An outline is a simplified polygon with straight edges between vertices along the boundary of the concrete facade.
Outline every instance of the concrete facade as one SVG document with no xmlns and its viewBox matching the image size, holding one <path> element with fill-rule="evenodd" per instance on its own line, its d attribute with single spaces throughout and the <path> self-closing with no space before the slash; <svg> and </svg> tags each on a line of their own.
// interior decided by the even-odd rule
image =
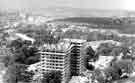
<svg viewBox="0 0 135 83">
<path fill-rule="evenodd" d="M 68 82 L 71 78 L 73 76 L 77 76 L 81 74 L 82 72 L 82 56 L 80 52 L 81 47 L 82 45 L 85 41 L 73 39 L 69 40 L 65 39 L 67 40 L 64 40 L 65 43 L 60 46 L 60 44 L 56 45 L 45 45 L 43 46 L 47 46 L 43 48 L 45 49 L 40 52 L 41 56 L 41 71 L 43 72 L 56 71 L 61 71 L 62 75 L 61 78 L 62 76 L 62 83 L 68 83 Z"/>
</svg>

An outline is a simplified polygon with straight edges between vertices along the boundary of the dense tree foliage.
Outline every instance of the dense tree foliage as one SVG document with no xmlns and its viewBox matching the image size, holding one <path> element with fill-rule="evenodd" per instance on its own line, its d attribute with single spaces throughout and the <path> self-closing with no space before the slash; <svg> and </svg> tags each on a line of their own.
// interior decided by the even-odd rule
<svg viewBox="0 0 135 83">
<path fill-rule="evenodd" d="M 59 71 L 52 71 L 48 73 L 44 73 L 43 76 L 42 83 L 61 83 L 62 78 L 61 77 L 61 72 Z"/>
<path fill-rule="evenodd" d="M 95 52 L 92 48 L 91 46 L 90 46 L 86 48 L 86 56 L 84 58 L 84 67 L 85 65 L 86 69 L 93 70 L 94 68 L 94 66 L 89 64 L 90 61 L 95 61 L 98 57 Z"/>
<path fill-rule="evenodd" d="M 101 43 L 99 47 L 97 49 L 97 54 L 99 54 L 103 56 L 110 56 L 110 54 L 112 51 L 114 47 L 117 47 L 109 43 Z"/>
<path fill-rule="evenodd" d="M 133 71 L 133 65 L 131 60 L 121 60 L 119 61 L 113 62 L 112 67 L 116 69 L 117 70 L 119 70 L 123 73 L 132 73 Z"/>
<path fill-rule="evenodd" d="M 39 61 L 40 57 L 38 53 L 38 52 L 37 48 L 33 47 L 22 46 L 24 47 L 21 48 L 16 50 L 14 54 L 15 63 L 16 62 L 21 64 L 25 64 L 28 65 L 33 64 Z"/>
<path fill-rule="evenodd" d="M 120 70 L 118 69 L 113 68 L 115 67 L 110 67 L 104 70 L 104 71 L 106 78 L 105 80 L 109 82 L 116 81 L 114 80 L 119 80 L 120 78 Z"/>
<path fill-rule="evenodd" d="M 104 69 L 105 70 L 95 69 L 93 72 L 92 79 L 95 80 L 99 81 L 101 83 L 107 83 L 107 82 L 111 83 L 115 81 L 123 79 L 128 78 L 128 74 L 129 76 L 133 71 L 133 65 L 131 60 L 121 60 L 119 61 L 113 62 L 112 66 L 109 67 Z"/>
<path fill-rule="evenodd" d="M 85 52 L 86 54 L 84 62 L 85 62 L 85 67 L 89 70 L 91 71 L 92 69 L 92 65 L 89 64 L 90 60 L 91 62 L 93 57 L 94 58 L 96 56 L 113 56 L 114 58 L 110 63 L 109 67 L 106 68 L 101 70 L 102 69 L 95 69 L 97 68 L 93 69 L 93 71 L 92 80 L 94 81 L 95 80 L 99 81 L 101 83 L 111 83 L 115 81 L 123 79 L 128 78 L 131 73 L 132 73 L 134 68 L 132 56 L 131 52 L 129 50 L 128 46 L 124 45 L 124 44 L 121 46 L 116 46 L 112 44 L 106 43 L 101 44 L 98 48 L 96 54 L 94 51 L 91 47 L 86 48 Z M 93 55 L 94 57 L 91 56 Z M 119 57 L 122 56 L 121 58 Z M 126 58 L 129 57 L 131 58 Z M 96 60 L 98 60 L 97 58 Z M 94 63 L 94 60 L 93 61 Z"/>
<path fill-rule="evenodd" d="M 11 55 L 9 56 L 4 56 L 2 59 L 3 64 L 4 62 L 5 67 L 7 67 L 13 64 L 14 63 L 14 59 Z"/>
<path fill-rule="evenodd" d="M 8 69 L 7 74 L 9 76 L 5 77 L 8 79 L 6 80 L 10 82 L 7 83 L 16 83 L 20 81 L 23 82 L 30 82 L 32 79 L 33 73 L 31 72 L 27 72 L 26 70 L 28 66 L 29 65 L 33 64 L 37 62 L 39 62 L 40 58 L 40 55 L 38 53 L 38 49 L 34 46 L 33 46 L 29 43 L 26 42 L 19 39 L 17 40 L 13 40 L 15 41 L 11 42 L 11 45 L 9 45 L 12 49 L 12 56 L 8 56 L 4 58 L 4 62 Z"/>
<path fill-rule="evenodd" d="M 8 83 L 18 83 L 19 81 L 24 82 L 30 82 L 32 79 L 32 75 L 35 73 L 29 72 L 26 71 L 27 66 L 23 64 L 12 64 L 14 65 L 10 65 L 8 68 L 7 73 L 5 77 L 7 77 L 4 79 L 6 79 Z"/>
<path fill-rule="evenodd" d="M 19 39 L 15 40 L 11 43 L 10 47 L 12 48 L 12 50 L 13 56 L 11 57 L 13 57 L 15 62 L 17 63 L 24 64 L 28 65 L 33 64 L 39 61 L 40 57 L 39 53 L 38 55 L 38 50 L 35 46 L 31 46 L 31 44 L 26 42 L 27 41 L 23 41 Z"/>
</svg>

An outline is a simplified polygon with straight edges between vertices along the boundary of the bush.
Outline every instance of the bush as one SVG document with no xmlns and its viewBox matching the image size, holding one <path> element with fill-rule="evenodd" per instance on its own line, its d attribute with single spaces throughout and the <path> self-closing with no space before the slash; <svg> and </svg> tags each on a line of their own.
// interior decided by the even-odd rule
<svg viewBox="0 0 135 83">
<path fill-rule="evenodd" d="M 117 61 L 113 63 L 112 62 L 112 67 L 116 69 L 117 70 L 122 70 L 122 72 L 128 73 L 132 73 L 133 69 L 133 65 L 131 60 L 119 60 L 121 61 Z"/>
</svg>

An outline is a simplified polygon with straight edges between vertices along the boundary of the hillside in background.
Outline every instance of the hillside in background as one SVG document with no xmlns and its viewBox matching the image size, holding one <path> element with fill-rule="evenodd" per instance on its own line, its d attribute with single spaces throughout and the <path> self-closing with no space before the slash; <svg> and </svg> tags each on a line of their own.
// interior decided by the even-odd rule
<svg viewBox="0 0 135 83">
<path fill-rule="evenodd" d="M 91 9 L 76 8 L 62 7 L 47 7 L 49 8 L 44 8 L 40 9 L 36 8 L 38 9 L 27 9 L 21 10 L 21 12 L 25 12 L 33 14 L 37 14 L 41 15 L 50 16 L 65 17 L 75 17 L 73 16 L 80 17 L 109 17 L 118 16 L 116 17 L 123 16 L 128 16 L 130 15 L 135 16 L 135 13 L 131 11 L 121 10 L 105 10 Z"/>
</svg>

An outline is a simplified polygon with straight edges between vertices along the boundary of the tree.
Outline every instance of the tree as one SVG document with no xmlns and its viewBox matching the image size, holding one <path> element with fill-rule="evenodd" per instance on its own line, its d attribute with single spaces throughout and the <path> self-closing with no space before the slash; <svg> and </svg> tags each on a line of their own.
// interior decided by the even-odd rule
<svg viewBox="0 0 135 83">
<path fill-rule="evenodd" d="M 14 60 L 14 59 L 11 55 L 9 56 L 4 56 L 4 58 L 2 60 L 3 64 L 4 62 L 5 67 L 9 67 L 8 66 L 13 64 Z"/>
<path fill-rule="evenodd" d="M 94 66 L 89 64 L 89 61 L 95 61 L 96 60 L 98 56 L 95 55 L 95 51 L 93 50 L 91 46 L 90 46 L 86 48 L 86 56 L 84 58 L 84 67 L 85 65 L 86 69 L 93 70 L 94 68 Z"/>
<path fill-rule="evenodd" d="M 97 54 L 99 54 L 103 56 L 110 56 L 111 51 L 112 52 L 114 45 L 113 45 L 109 43 L 104 43 L 100 44 L 100 45 L 97 49 L 97 51 L 98 49 Z"/>
<path fill-rule="evenodd" d="M 86 54 L 92 57 L 96 56 L 95 55 L 95 52 L 91 46 L 90 46 L 86 48 Z"/>
<path fill-rule="evenodd" d="M 18 83 L 19 81 L 24 82 L 30 82 L 32 79 L 32 77 L 34 73 L 30 72 L 28 72 L 26 71 L 27 67 L 26 65 L 22 64 L 14 64 L 10 66 L 9 66 L 7 71 L 6 78 L 8 83 Z"/>
<path fill-rule="evenodd" d="M 28 65 L 33 64 L 39 61 L 40 57 L 38 53 L 38 49 L 36 47 L 32 47 L 24 46 L 19 49 L 16 49 L 15 54 L 14 52 L 14 56 L 15 62 L 22 64 L 24 64 Z"/>
<path fill-rule="evenodd" d="M 112 63 L 112 67 L 116 69 L 116 70 L 120 70 L 121 72 L 120 76 L 121 75 L 123 74 L 121 73 L 128 73 L 128 74 L 132 73 L 133 69 L 133 65 L 131 60 L 119 60 L 121 61 L 117 61 Z"/>
<path fill-rule="evenodd" d="M 39 62 L 40 58 L 39 54 L 38 53 L 38 49 L 34 46 L 29 45 L 24 42 L 20 40 L 15 40 L 17 41 L 13 41 L 10 46 L 15 49 L 12 51 L 13 55 L 11 56 L 9 56 L 5 57 L 4 62 L 7 67 L 8 67 L 7 75 L 6 79 L 7 78 L 8 83 L 16 83 L 20 81 L 25 82 L 30 82 L 32 80 L 33 72 L 30 72 L 26 71 L 26 70 L 28 66 L 29 65 L 33 64 L 37 62 Z"/>
<path fill-rule="evenodd" d="M 9 47 L 17 49 L 23 46 L 23 41 L 20 39 L 15 39 L 17 40 L 13 40 L 10 44 Z"/>
<path fill-rule="evenodd" d="M 61 77 L 62 75 L 60 71 L 52 71 L 48 73 L 44 73 L 43 76 L 42 83 L 61 83 L 61 79 L 63 79 Z"/>
<path fill-rule="evenodd" d="M 92 83 L 94 83 L 94 81 L 97 81 L 101 83 L 105 83 L 105 76 L 103 70 L 97 69 L 95 69 L 92 73 L 91 80 L 92 78 Z"/>
<path fill-rule="evenodd" d="M 109 67 L 103 70 L 99 69 L 95 69 L 93 72 L 92 77 L 92 81 L 95 81 L 96 80 L 101 83 L 109 83 L 107 82 L 112 83 L 114 81 L 121 79 L 120 78 L 120 76 L 118 72 L 115 68 L 111 67 Z"/>
<path fill-rule="evenodd" d="M 106 77 L 106 81 L 111 82 L 115 81 L 120 79 L 120 74 L 118 73 L 120 73 L 118 69 L 116 69 L 113 67 L 109 67 L 105 69 L 104 72 Z"/>
</svg>

